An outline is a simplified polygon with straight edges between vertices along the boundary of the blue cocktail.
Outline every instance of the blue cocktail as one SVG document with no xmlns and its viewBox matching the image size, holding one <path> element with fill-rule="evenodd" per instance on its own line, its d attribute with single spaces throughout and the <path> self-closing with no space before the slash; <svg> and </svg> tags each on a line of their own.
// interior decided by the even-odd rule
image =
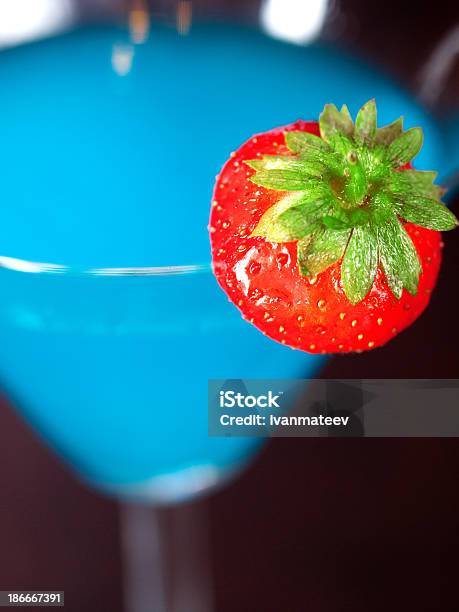
<svg viewBox="0 0 459 612">
<path fill-rule="evenodd" d="M 246 438 L 208 438 L 206 400 L 208 378 L 259 378 L 274 374 L 281 377 L 302 377 L 307 357 L 273 343 L 244 322 L 234 308 L 224 299 L 208 267 L 183 270 L 134 273 L 102 270 L 80 273 L 64 270 L 52 272 L 26 273 L 4 269 L 0 271 L 0 281 L 4 298 L 0 305 L 0 332 L 3 348 L 1 371 L 3 386 L 24 414 L 86 479 L 107 490 L 158 500 L 182 498 L 211 485 L 244 463 L 258 443 Z M 18 262 L 3 261 L 8 265 L 18 266 Z"/>
</svg>

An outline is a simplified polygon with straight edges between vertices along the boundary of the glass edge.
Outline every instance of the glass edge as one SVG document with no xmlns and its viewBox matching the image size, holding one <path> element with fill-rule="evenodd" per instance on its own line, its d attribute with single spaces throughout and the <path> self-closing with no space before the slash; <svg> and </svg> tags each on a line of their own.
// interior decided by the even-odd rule
<svg viewBox="0 0 459 612">
<path fill-rule="evenodd" d="M 167 276 L 194 274 L 203 274 L 212 272 L 212 263 L 162 266 L 117 267 L 78 267 L 52 263 L 39 262 L 5 256 L 0 256 L 0 269 L 32 274 L 40 274 L 62 276 L 103 277 L 134 277 Z"/>
</svg>

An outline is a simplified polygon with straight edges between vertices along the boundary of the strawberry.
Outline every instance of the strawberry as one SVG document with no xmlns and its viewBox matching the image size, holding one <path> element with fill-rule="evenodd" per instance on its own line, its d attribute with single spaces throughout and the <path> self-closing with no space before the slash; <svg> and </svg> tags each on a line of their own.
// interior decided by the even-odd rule
<svg viewBox="0 0 459 612">
<path fill-rule="evenodd" d="M 217 178 L 213 198 L 210 221 L 213 268 L 218 282 L 246 319 L 271 338 L 291 347 L 314 353 L 358 352 L 381 346 L 416 320 L 428 304 L 440 268 L 442 243 L 440 231 L 453 229 L 458 223 L 455 217 L 441 202 L 442 189 L 433 183 L 437 173 L 415 171 L 409 163 L 422 147 L 422 130 L 416 127 L 403 132 L 402 118 L 382 128 L 376 128 L 376 103 L 371 99 L 358 113 L 354 124 L 346 106 L 339 111 L 334 105 L 326 105 L 318 123 L 301 121 L 253 137 L 232 154 Z"/>
</svg>

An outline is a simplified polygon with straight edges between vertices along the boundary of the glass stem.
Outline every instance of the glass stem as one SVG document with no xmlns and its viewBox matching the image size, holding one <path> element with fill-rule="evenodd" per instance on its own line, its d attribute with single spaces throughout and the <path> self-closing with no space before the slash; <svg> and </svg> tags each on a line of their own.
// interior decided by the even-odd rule
<svg viewBox="0 0 459 612">
<path fill-rule="evenodd" d="M 172 598 L 172 612 L 214 612 L 211 570 L 211 557 L 209 531 L 208 508 L 206 501 L 199 501 L 174 507 L 170 510 L 172 521 L 172 555 L 174 564 Z"/>
<path fill-rule="evenodd" d="M 166 508 L 156 508 L 148 505 L 124 503 L 120 507 L 120 516 L 124 585 L 125 612 L 214 612 L 210 575 L 208 525 L 205 501 Z"/>
<path fill-rule="evenodd" d="M 162 529 L 160 512 L 145 505 L 125 503 L 120 505 L 120 521 L 124 587 L 125 612 L 167 612 L 164 556 L 162 548 L 163 544 L 161 533 Z"/>
</svg>

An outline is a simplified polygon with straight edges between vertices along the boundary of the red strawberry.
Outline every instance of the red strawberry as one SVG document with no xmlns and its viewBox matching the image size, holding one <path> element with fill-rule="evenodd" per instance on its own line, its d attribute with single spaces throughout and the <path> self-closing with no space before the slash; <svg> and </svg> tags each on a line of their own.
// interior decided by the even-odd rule
<svg viewBox="0 0 459 612">
<path fill-rule="evenodd" d="M 457 224 L 456 218 L 440 201 L 442 190 L 433 183 L 436 173 L 413 171 L 409 163 L 422 147 L 422 130 L 416 128 L 403 132 L 401 119 L 383 128 L 376 128 L 376 106 L 372 99 L 359 112 L 354 125 L 346 107 L 339 111 L 332 105 L 326 105 L 318 123 L 302 121 L 255 136 L 245 143 L 226 163 L 217 179 L 210 218 L 210 228 L 214 271 L 220 285 L 246 318 L 269 337 L 291 347 L 315 353 L 361 351 L 382 345 L 412 323 L 427 306 L 439 272 L 442 243 L 439 231 L 453 229 Z"/>
</svg>

